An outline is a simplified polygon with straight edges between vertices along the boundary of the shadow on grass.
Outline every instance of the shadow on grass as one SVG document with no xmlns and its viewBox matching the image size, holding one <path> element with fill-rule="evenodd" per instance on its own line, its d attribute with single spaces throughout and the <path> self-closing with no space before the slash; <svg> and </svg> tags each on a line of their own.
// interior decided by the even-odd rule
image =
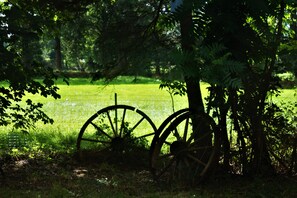
<svg viewBox="0 0 297 198">
<path fill-rule="evenodd" d="M 296 197 L 297 193 L 297 182 L 296 178 L 289 178 L 282 176 L 278 176 L 267 178 L 245 178 L 240 176 L 228 175 L 215 175 L 205 183 L 196 186 L 188 187 L 183 187 L 171 185 L 154 181 L 151 176 L 147 166 L 147 156 L 143 152 L 123 154 L 115 153 L 104 153 L 84 152 L 84 158 L 77 159 L 77 153 L 66 154 L 60 153 L 53 156 L 46 156 L 31 158 L 28 156 L 20 156 L 16 158 L 5 158 L 3 167 L 5 174 L 5 178 L 0 178 L 0 197 L 80 197 Z"/>
</svg>

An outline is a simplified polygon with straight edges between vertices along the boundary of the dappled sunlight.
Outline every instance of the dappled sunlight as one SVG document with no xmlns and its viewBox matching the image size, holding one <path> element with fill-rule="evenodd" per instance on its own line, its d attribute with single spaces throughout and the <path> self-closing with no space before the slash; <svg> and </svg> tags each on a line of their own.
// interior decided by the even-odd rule
<svg viewBox="0 0 297 198">
<path fill-rule="evenodd" d="M 24 167 L 29 165 L 29 164 L 28 160 L 24 159 L 20 160 L 15 161 L 15 165 L 13 166 L 13 170 L 16 171 L 21 170 L 19 169 L 26 168 Z"/>
<path fill-rule="evenodd" d="M 77 168 L 73 170 L 74 175 L 79 178 L 84 177 L 85 177 L 88 172 L 88 170 L 84 168 Z"/>
</svg>

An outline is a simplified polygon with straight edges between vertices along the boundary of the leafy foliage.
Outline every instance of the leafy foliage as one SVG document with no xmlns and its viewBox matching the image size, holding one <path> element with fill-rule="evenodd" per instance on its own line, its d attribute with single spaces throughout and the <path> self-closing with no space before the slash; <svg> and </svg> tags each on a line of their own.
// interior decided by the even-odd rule
<svg viewBox="0 0 297 198">
<path fill-rule="evenodd" d="M 269 135 L 268 137 L 270 152 L 273 158 L 275 158 L 275 164 L 278 164 L 279 168 L 279 171 L 291 173 L 296 171 L 296 163 L 297 165 L 296 156 L 296 135 L 295 133 L 297 129 L 295 122 L 296 118 L 295 114 L 296 112 L 296 104 L 286 104 L 285 107 L 278 107 L 273 104 L 270 106 L 268 106 L 265 116 L 267 116 L 265 125 L 267 128 L 265 129 Z"/>
<path fill-rule="evenodd" d="M 291 2 L 281 1 L 277 2 L 265 1 L 260 2 L 248 1 L 218 1 L 187 1 L 177 8 L 168 22 L 172 22 L 172 26 L 168 25 L 165 27 L 172 27 L 178 22 L 187 24 L 188 35 L 191 39 L 183 38 L 188 45 L 180 50 L 180 46 L 176 45 L 178 53 L 174 55 L 176 66 L 171 71 L 185 77 L 190 77 L 196 79 L 201 79 L 211 84 L 207 107 L 207 112 L 212 112 L 220 126 L 223 140 L 224 155 L 227 167 L 230 159 L 232 139 L 228 139 L 227 129 L 232 130 L 232 125 L 227 125 L 229 119 L 233 122 L 234 130 L 237 134 L 237 140 L 239 147 L 240 162 L 244 168 L 243 173 L 272 171 L 270 157 L 273 155 L 268 153 L 268 148 L 276 142 L 267 145 L 265 141 L 266 137 L 272 137 L 277 125 L 287 126 L 289 121 L 278 116 L 279 110 L 268 105 L 267 100 L 269 93 L 276 93 L 279 86 L 279 79 L 275 74 L 280 70 L 277 66 L 278 61 L 288 65 L 290 58 L 293 63 L 291 56 L 296 53 L 287 45 L 283 45 L 283 56 L 277 57 L 278 47 L 283 43 L 295 43 L 281 39 L 289 34 L 282 31 L 290 26 L 283 24 L 285 13 L 291 9 Z M 189 14 L 188 10 L 197 13 L 185 22 L 185 15 Z M 167 82 L 168 90 L 172 85 Z M 295 131 L 289 127 L 288 131 Z M 286 21 L 288 25 L 293 23 Z"/>
<path fill-rule="evenodd" d="M 40 18 L 30 13 L 30 10 L 20 9 L 19 4 L 10 4 L 6 2 L 0 4 L 2 14 L 1 18 L 0 41 L 2 43 L 0 46 L 1 59 L 0 68 L 0 81 L 3 83 L 0 88 L 0 125 L 4 125 L 13 124 L 14 128 L 19 128 L 27 130 L 34 125 L 32 124 L 40 120 L 44 123 L 52 123 L 53 121 L 41 110 L 42 104 L 38 103 L 36 104 L 29 99 L 26 100 L 26 106 L 21 104 L 23 99 L 28 93 L 35 94 L 39 94 L 45 97 L 51 96 L 57 99 L 60 97 L 57 93 L 58 88 L 54 84 L 53 80 L 56 76 L 53 73 L 52 69 L 44 67 L 43 66 L 38 58 L 38 54 L 33 51 L 28 51 L 27 48 L 38 38 L 38 34 L 40 31 Z M 39 77 L 43 78 L 42 82 L 34 80 Z"/>
<path fill-rule="evenodd" d="M 14 124 L 15 128 L 29 129 L 36 122 L 50 123 L 54 122 L 42 110 L 42 104 L 23 99 L 28 93 L 59 98 L 58 90 L 53 81 L 56 77 L 52 68 L 58 68 L 58 62 L 69 68 L 95 72 L 94 79 L 103 78 L 111 79 L 122 74 L 135 75 L 156 75 L 165 81 L 160 87 L 166 89 L 171 95 L 183 95 L 188 94 L 189 104 L 199 105 L 204 108 L 199 83 L 202 80 L 209 83 L 211 87 L 206 109 L 218 123 L 223 139 L 224 158 L 226 167 L 234 160 L 238 167 L 242 167 L 242 173 L 259 173 L 271 170 L 272 160 L 295 163 L 294 147 L 291 143 L 295 141 L 295 125 L 282 114 L 290 114 L 289 111 L 268 102 L 269 95 L 277 92 L 280 86 L 279 79 L 276 74 L 282 71 L 292 71 L 296 73 L 296 1 L 214 0 L 191 0 L 185 1 L 173 10 L 169 9 L 171 0 L 151 1 L 140 0 L 136 1 L 113 0 L 95 1 L 91 0 L 77 1 L 38 0 L 32 1 L 17 0 L 0 2 L 0 51 L 1 55 L 0 72 L 0 81 L 4 83 L 0 88 L 0 125 Z M 236 135 L 236 146 L 232 141 Z M 285 157 L 277 159 L 278 154 Z M 283 142 L 289 142 L 287 147 Z"/>
</svg>

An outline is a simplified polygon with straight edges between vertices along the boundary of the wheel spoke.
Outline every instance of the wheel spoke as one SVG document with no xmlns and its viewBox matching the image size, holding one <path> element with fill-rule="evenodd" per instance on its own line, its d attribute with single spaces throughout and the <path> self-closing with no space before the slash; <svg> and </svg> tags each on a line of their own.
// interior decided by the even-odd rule
<svg viewBox="0 0 297 198">
<path fill-rule="evenodd" d="M 183 141 L 186 141 L 188 131 L 189 119 L 188 117 L 186 120 L 184 131 Z"/>
<path fill-rule="evenodd" d="M 118 135 L 118 110 L 116 107 L 115 112 L 115 133 L 117 137 Z"/>
<path fill-rule="evenodd" d="M 116 131 L 112 122 L 112 120 L 110 116 L 109 111 L 107 111 L 106 114 L 107 114 L 110 125 L 112 128 L 112 130 L 115 135 L 116 137 L 117 135 L 117 131 Z M 117 122 L 116 121 L 116 123 L 117 123 Z"/>
<path fill-rule="evenodd" d="M 201 141 L 202 140 L 211 134 L 210 132 L 203 134 L 203 136 L 201 136 L 197 139 L 194 140 L 196 141 Z"/>
<path fill-rule="evenodd" d="M 92 122 L 90 123 L 93 127 L 94 125 L 94 129 L 95 128 L 100 132 L 106 136 L 110 139 L 112 139 L 112 137 L 108 134 L 102 130 L 102 129 Z"/>
<path fill-rule="evenodd" d="M 158 157 L 158 160 L 161 160 L 166 158 L 170 159 L 170 157 L 175 157 L 170 153 L 166 153 L 168 154 L 164 154 Z"/>
<path fill-rule="evenodd" d="M 190 137 L 189 138 L 186 142 L 189 144 L 193 141 L 194 137 L 194 133 L 191 133 Z"/>
<path fill-rule="evenodd" d="M 190 164 L 187 158 L 183 158 L 179 161 L 184 162 L 182 163 L 186 165 L 186 167 L 190 167 Z"/>
<path fill-rule="evenodd" d="M 199 132 L 199 130 L 194 129 L 193 128 L 193 132 L 192 132 L 190 137 L 187 141 L 187 143 L 191 143 L 194 139 L 194 131 L 198 132 L 197 131 Z M 199 129 L 201 128 L 201 122 L 200 122 L 197 127 Z"/>
<path fill-rule="evenodd" d="M 151 133 L 147 134 L 133 138 L 132 140 L 140 139 L 143 138 L 154 135 L 156 133 Z"/>
<path fill-rule="evenodd" d="M 181 136 L 180 136 L 177 128 L 176 128 L 172 131 L 174 131 L 173 134 L 176 138 L 178 140 L 182 140 Z"/>
<path fill-rule="evenodd" d="M 106 144 L 110 144 L 110 142 L 109 141 L 105 141 L 93 139 L 87 138 L 81 138 L 81 140 L 92 142 L 94 142 Z"/>
<path fill-rule="evenodd" d="M 172 165 L 176 160 L 175 157 L 171 159 L 170 160 L 168 163 L 156 176 L 158 178 L 166 172 Z"/>
<path fill-rule="evenodd" d="M 188 149 L 188 151 L 197 151 L 202 150 L 213 149 L 213 146 L 200 146 L 196 145 L 195 147 L 195 145 L 191 145 Z"/>
<path fill-rule="evenodd" d="M 196 143 L 198 141 L 200 141 L 212 133 L 209 133 L 211 132 L 203 134 L 203 136 L 200 136 L 200 137 L 196 139 L 194 137 L 194 133 L 192 133 L 190 137 L 187 141 L 187 143 L 190 143 L 195 139 Z"/>
<path fill-rule="evenodd" d="M 187 157 L 193 160 L 199 164 L 203 165 L 204 166 L 208 165 L 206 164 L 205 163 L 194 156 L 190 154 L 187 154 Z"/>
<path fill-rule="evenodd" d="M 151 119 L 143 112 L 139 110 L 134 107 L 126 105 L 119 105 L 115 105 L 109 106 L 98 111 L 85 122 L 80 131 L 78 135 L 77 142 L 76 146 L 78 150 L 82 149 L 89 150 L 96 149 L 100 151 L 107 149 L 114 146 L 119 141 L 128 141 L 142 138 L 146 140 L 150 140 L 150 136 L 154 135 L 157 129 Z M 144 127 L 146 131 L 142 131 Z M 129 125 L 128 127 L 127 122 Z M 128 137 L 125 139 L 123 138 Z"/>
<path fill-rule="evenodd" d="M 125 121 L 126 109 L 124 109 L 122 117 L 122 119 L 120 131 L 119 137 L 122 137 L 122 134 L 125 127 Z"/>
<path fill-rule="evenodd" d="M 129 129 L 129 134 L 126 134 L 126 136 L 127 136 L 132 133 L 137 126 L 144 120 L 144 117 L 142 117 L 131 129 L 130 131 Z"/>
</svg>

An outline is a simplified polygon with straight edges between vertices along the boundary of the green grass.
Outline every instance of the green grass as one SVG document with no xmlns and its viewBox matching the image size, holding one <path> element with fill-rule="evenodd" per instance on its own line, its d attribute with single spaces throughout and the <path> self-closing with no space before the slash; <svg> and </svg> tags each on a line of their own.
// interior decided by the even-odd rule
<svg viewBox="0 0 297 198">
<path fill-rule="evenodd" d="M 131 82 L 132 79 L 123 77 L 107 85 L 102 82 L 95 82 L 98 84 L 90 84 L 90 79 L 70 79 L 70 86 L 67 85 L 60 79 L 56 82 L 59 88 L 58 92 L 61 96 L 61 99 L 57 100 L 50 98 L 46 98 L 36 95 L 27 95 L 36 102 L 40 102 L 44 104 L 44 110 L 55 122 L 51 125 L 45 125 L 41 123 L 37 123 L 35 128 L 30 130 L 27 140 L 35 145 L 38 144 L 40 147 L 49 148 L 53 147 L 59 149 L 63 149 L 66 144 L 71 149 L 75 149 L 75 142 L 80 129 L 87 119 L 101 109 L 107 106 L 115 104 L 114 94 L 117 93 L 117 103 L 136 107 L 146 113 L 153 121 L 157 127 L 158 127 L 165 118 L 173 112 L 170 96 L 166 91 L 159 89 L 159 84 L 156 84 L 156 81 L 144 78 L 140 78 L 141 84 L 126 84 L 127 82 Z M 186 97 L 175 96 L 175 108 L 179 109 L 187 107 L 187 102 Z M 9 127 L 0 127 L 0 147 L 7 139 L 6 135 L 13 130 Z"/>
<path fill-rule="evenodd" d="M 134 78 L 120 77 L 114 81 L 107 85 L 102 81 L 97 81 L 91 85 L 90 79 L 77 78 L 69 79 L 70 85 L 66 85 L 60 78 L 56 83 L 59 88 L 58 92 L 62 98 L 58 100 L 51 98 L 46 98 L 36 95 L 27 97 L 32 97 L 35 102 L 40 102 L 44 104 L 44 110 L 55 122 L 51 125 L 45 125 L 41 123 L 37 123 L 35 128 L 31 130 L 27 139 L 35 144 L 42 145 L 45 147 L 49 147 L 53 146 L 57 148 L 67 146 L 74 150 L 76 138 L 82 126 L 88 118 L 104 107 L 115 104 L 114 94 L 117 93 L 117 103 L 136 107 L 144 112 L 150 117 L 157 127 L 173 112 L 171 99 L 169 93 L 164 90 L 160 90 L 158 80 L 154 80 L 147 78 L 139 78 L 139 84 L 135 83 L 131 84 Z M 279 102 L 287 101 L 296 102 L 296 91 L 289 89 L 282 90 L 281 96 L 273 99 Z M 187 107 L 187 97 L 174 96 L 174 108 L 177 110 Z M 0 139 L 4 140 L 7 133 L 13 130 L 9 127 L 0 127 Z M 202 83 L 202 93 L 204 97 L 207 96 L 207 84 Z"/>
<path fill-rule="evenodd" d="M 57 100 L 50 98 L 44 98 L 40 96 L 33 96 L 35 101 L 44 103 L 44 111 L 56 121 L 53 125 L 37 125 L 36 131 L 40 130 L 45 131 L 60 132 L 64 134 L 77 133 L 87 119 L 99 110 L 107 106 L 115 104 L 115 93 L 117 93 L 117 104 L 123 104 L 136 107 L 146 113 L 154 122 L 158 127 L 163 120 L 173 112 L 171 99 L 169 93 L 164 90 L 159 90 L 159 84 L 152 83 L 156 81 L 150 81 L 150 83 L 134 84 L 124 84 L 130 80 L 123 78 L 123 80 L 119 80 L 120 84 L 114 84 L 114 82 L 108 85 L 100 84 L 89 84 L 87 79 L 70 79 L 70 86 L 64 84 L 58 81 L 59 91 L 57 92 L 61 95 L 61 99 Z M 187 101 L 186 97 L 175 96 L 174 101 L 175 110 L 187 107 Z M 207 95 L 206 84 L 203 84 L 204 95 Z"/>
<path fill-rule="evenodd" d="M 26 177 L 17 176 L 14 185 L 0 187 L 0 197 L 124 197 L 240 197 L 294 197 L 296 193 L 295 183 L 288 182 L 287 180 L 267 179 L 243 182 L 232 179 L 225 181 L 221 180 L 210 182 L 207 186 L 203 185 L 187 190 L 164 188 L 152 182 L 150 177 L 136 171 L 129 172 L 125 168 L 119 169 L 108 164 L 79 164 L 71 159 L 60 159 L 54 155 L 58 151 L 70 152 L 75 151 L 76 139 L 80 129 L 87 119 L 99 110 L 115 103 L 113 94 L 117 93 L 118 103 L 137 107 L 147 114 L 153 121 L 157 127 L 173 112 L 170 95 L 164 90 L 160 90 L 158 82 L 146 79 L 140 84 L 131 84 L 131 78 L 121 78 L 117 83 L 113 82 L 106 86 L 103 81 L 90 84 L 88 79 L 70 79 L 70 86 L 65 85 L 60 79 L 57 83 L 62 99 L 56 100 L 35 95 L 31 96 L 35 101 L 44 103 L 44 111 L 55 120 L 54 125 L 45 125 L 37 123 L 36 128 L 31 130 L 29 135 L 17 133 L 10 133 L 12 129 L 8 127 L 0 127 L 0 148 L 7 146 L 2 144 L 12 144 L 7 148 L 13 148 L 13 144 L 24 145 L 28 144 L 29 153 L 32 158 L 44 155 L 43 151 L 52 152 L 49 159 L 29 166 L 24 170 Z M 296 90 L 284 89 L 279 97 L 272 97 L 273 101 L 281 102 L 286 101 L 296 102 Z M 187 101 L 186 97 L 174 96 L 175 110 L 187 107 Z M 90 172 L 87 177 L 77 177 L 72 173 L 75 168 L 86 169 Z M 9 153 L 16 156 L 28 151 L 14 148 Z M 206 84 L 202 84 L 203 97 L 207 95 Z M 20 177 L 24 184 L 20 185 Z M 39 165 L 42 169 L 36 169 Z M 2 149 L 0 153 L 6 151 Z"/>
<path fill-rule="evenodd" d="M 94 81 L 93 82 L 91 78 L 75 78 L 65 79 L 72 85 L 84 85 L 88 84 L 97 85 L 116 84 L 116 85 L 121 84 L 159 84 L 161 80 L 145 77 L 135 77 L 123 76 L 119 76 L 111 81 L 107 81 L 104 79 L 102 79 Z M 55 81 L 57 85 L 61 85 L 65 84 L 65 83 L 64 79 L 60 78 L 59 79 Z"/>
<path fill-rule="evenodd" d="M 70 85 L 72 86 L 60 85 L 59 88 L 60 88 L 59 92 L 62 96 L 60 100 L 46 99 L 37 96 L 35 101 L 44 102 L 44 109 L 47 114 L 55 120 L 55 124 L 51 126 L 44 126 L 49 128 L 58 129 L 64 132 L 68 132 L 77 131 L 88 118 L 99 110 L 107 106 L 115 104 L 114 96 L 117 92 L 117 104 L 124 104 L 136 107 L 143 111 L 157 123 L 161 120 L 165 119 L 168 115 L 172 113 L 171 102 L 169 94 L 158 89 L 158 85 L 154 84 L 148 84 L 140 85 L 111 85 L 107 86 L 97 85 Z M 175 104 L 176 109 L 185 108 L 187 104 L 185 97 L 176 97 Z"/>
</svg>

